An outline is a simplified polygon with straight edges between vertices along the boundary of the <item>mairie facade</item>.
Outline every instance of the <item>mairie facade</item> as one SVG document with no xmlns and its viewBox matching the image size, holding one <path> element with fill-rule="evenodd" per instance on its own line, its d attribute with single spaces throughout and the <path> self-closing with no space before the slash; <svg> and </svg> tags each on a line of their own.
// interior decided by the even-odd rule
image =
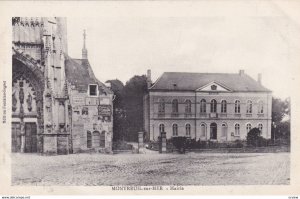
<svg viewBox="0 0 300 199">
<path fill-rule="evenodd" d="M 12 39 L 12 121 L 11 142 L 12 152 L 55 154 L 65 154 L 78 152 L 86 150 L 111 150 L 112 130 L 112 101 L 113 95 L 112 91 L 99 81 L 95 76 L 87 58 L 87 51 L 85 47 L 85 36 L 84 39 L 84 46 L 82 50 L 82 59 L 73 59 L 68 56 L 67 33 L 67 22 L 65 18 L 52 17 L 54 18 L 12 17 L 12 28 L 13 32 Z"/>
<path fill-rule="evenodd" d="M 151 84 L 151 75 L 148 71 L 148 93 L 144 98 L 144 128 L 150 140 L 157 141 L 161 132 L 166 132 L 167 139 L 178 136 L 185 136 L 193 139 L 205 141 L 209 140 L 221 142 L 240 140 L 246 139 L 247 134 L 251 129 L 255 127 L 259 128 L 263 137 L 267 138 L 271 138 L 271 108 L 272 98 L 271 91 L 262 86 L 261 81 L 261 75 L 259 75 L 257 81 L 253 79 L 242 70 L 235 74 L 209 73 L 192 73 L 166 72 L 162 74 L 154 84 Z"/>
</svg>

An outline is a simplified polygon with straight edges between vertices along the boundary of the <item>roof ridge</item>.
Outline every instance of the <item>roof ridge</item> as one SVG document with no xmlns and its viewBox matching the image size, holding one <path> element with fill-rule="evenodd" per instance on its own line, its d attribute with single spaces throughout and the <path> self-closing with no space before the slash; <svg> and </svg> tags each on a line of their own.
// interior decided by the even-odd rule
<svg viewBox="0 0 300 199">
<path fill-rule="evenodd" d="M 216 73 L 202 72 L 204 73 L 200 72 L 163 72 L 166 73 L 174 73 L 183 74 L 181 73 L 190 74 L 215 74 L 230 75 L 239 75 L 239 73 L 222 73 L 218 72 L 220 73 Z"/>
<path fill-rule="evenodd" d="M 206 73 L 184 72 L 164 72 L 155 82 L 148 90 L 155 90 L 159 89 L 166 90 L 172 90 L 177 89 L 182 90 L 194 90 L 211 82 L 217 82 L 222 85 L 232 89 L 234 91 L 249 91 L 247 92 L 257 91 L 270 92 L 270 90 L 265 87 L 257 82 L 254 78 L 247 74 L 240 75 L 239 73 Z M 177 83 L 176 89 L 173 87 L 174 83 Z"/>
</svg>

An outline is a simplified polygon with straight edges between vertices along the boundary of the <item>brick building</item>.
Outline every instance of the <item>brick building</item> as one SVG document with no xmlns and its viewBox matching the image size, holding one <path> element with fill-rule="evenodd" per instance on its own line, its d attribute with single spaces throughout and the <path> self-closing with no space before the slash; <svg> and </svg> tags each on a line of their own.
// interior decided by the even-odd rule
<svg viewBox="0 0 300 199">
<path fill-rule="evenodd" d="M 87 57 L 87 51 L 84 45 L 82 59 L 72 59 L 68 56 L 67 35 L 67 19 L 58 17 L 48 18 L 18 17 L 12 17 L 12 95 L 12 152 L 19 152 L 55 154 L 66 154 L 79 151 L 85 148 L 103 148 L 111 149 L 112 125 L 112 92 L 106 86 L 96 79 L 90 66 Z M 75 124 L 81 124 L 84 123 L 83 127 L 77 128 Z"/>
<path fill-rule="evenodd" d="M 151 74 L 148 70 L 148 93 L 144 98 L 144 128 L 150 140 L 156 140 L 161 132 L 165 131 L 168 139 L 174 136 L 185 136 L 202 140 L 213 140 L 221 142 L 232 141 L 239 139 L 246 139 L 247 132 L 252 128 L 256 127 L 260 129 L 264 138 L 271 138 L 271 108 L 272 98 L 271 91 L 261 85 L 261 75 L 259 75 L 257 82 L 241 70 L 237 74 L 207 73 L 166 72 L 161 75 L 154 84 L 151 84 Z"/>
</svg>

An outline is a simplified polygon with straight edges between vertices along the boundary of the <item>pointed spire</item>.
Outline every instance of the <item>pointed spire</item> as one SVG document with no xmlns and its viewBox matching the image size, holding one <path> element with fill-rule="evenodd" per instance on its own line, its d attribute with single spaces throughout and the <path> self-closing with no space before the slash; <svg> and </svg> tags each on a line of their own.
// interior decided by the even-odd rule
<svg viewBox="0 0 300 199">
<path fill-rule="evenodd" d="M 87 59 L 87 55 L 86 42 L 86 31 L 84 28 L 83 33 L 83 44 L 82 55 L 82 59 Z"/>
<path fill-rule="evenodd" d="M 83 49 L 86 49 L 86 30 L 84 28 L 83 32 L 84 30 L 83 35 L 84 42 L 83 40 L 84 43 L 83 44 Z"/>
</svg>

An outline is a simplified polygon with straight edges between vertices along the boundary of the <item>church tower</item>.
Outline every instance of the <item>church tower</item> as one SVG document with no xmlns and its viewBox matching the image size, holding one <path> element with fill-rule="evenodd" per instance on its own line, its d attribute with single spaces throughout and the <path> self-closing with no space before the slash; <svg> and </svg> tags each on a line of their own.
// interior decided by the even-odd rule
<svg viewBox="0 0 300 199">
<path fill-rule="evenodd" d="M 86 47 L 86 32 L 84 29 L 83 38 L 83 44 L 82 55 L 82 59 L 88 59 L 87 55 L 88 53 Z"/>
</svg>

